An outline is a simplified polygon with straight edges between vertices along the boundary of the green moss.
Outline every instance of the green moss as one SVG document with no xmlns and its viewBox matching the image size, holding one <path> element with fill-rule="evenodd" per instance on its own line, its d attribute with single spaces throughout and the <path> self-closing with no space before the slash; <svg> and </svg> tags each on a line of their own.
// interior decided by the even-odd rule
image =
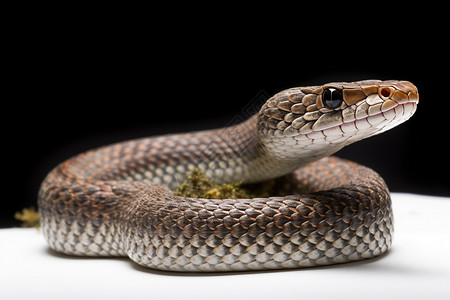
<svg viewBox="0 0 450 300">
<path fill-rule="evenodd" d="M 197 198 L 218 199 L 231 199 L 263 197 L 268 197 L 274 194 L 276 184 L 275 180 L 268 181 L 260 184 L 248 185 L 242 185 L 242 182 L 217 185 L 200 170 L 195 169 L 185 175 L 186 182 L 180 185 L 174 194 L 180 196 Z"/>
<path fill-rule="evenodd" d="M 179 196 L 199 198 L 216 199 L 226 199 L 249 198 L 250 196 L 247 190 L 241 187 L 241 183 L 224 184 L 218 185 L 216 184 L 201 171 L 196 169 L 185 175 L 186 179 L 186 182 L 180 185 L 174 194 Z"/>
<path fill-rule="evenodd" d="M 22 222 L 22 227 L 32 227 L 39 228 L 39 214 L 34 207 L 29 207 L 31 208 L 25 208 L 20 211 L 15 213 L 14 218 Z"/>
</svg>

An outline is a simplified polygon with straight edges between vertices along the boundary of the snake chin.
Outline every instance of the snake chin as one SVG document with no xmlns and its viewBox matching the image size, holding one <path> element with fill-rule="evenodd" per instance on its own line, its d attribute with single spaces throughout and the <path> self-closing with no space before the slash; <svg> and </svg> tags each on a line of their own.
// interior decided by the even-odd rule
<svg viewBox="0 0 450 300">
<path fill-rule="evenodd" d="M 393 128 L 407 121 L 415 112 L 417 108 L 417 103 L 413 102 L 402 104 L 400 104 L 393 108 L 367 117 L 367 118 L 356 120 L 340 125 L 338 127 L 342 133 L 342 138 L 346 140 L 344 146 L 371 136 L 377 135 Z M 325 136 L 328 132 L 324 132 Z"/>
<path fill-rule="evenodd" d="M 401 124 L 411 118 L 415 112 L 417 108 L 417 102 L 409 102 L 404 104 L 400 104 L 396 107 L 392 109 L 382 113 L 383 117 L 388 121 L 389 121 L 385 126 L 381 126 L 379 131 L 376 132 L 377 135 L 388 130 L 396 126 Z"/>
</svg>

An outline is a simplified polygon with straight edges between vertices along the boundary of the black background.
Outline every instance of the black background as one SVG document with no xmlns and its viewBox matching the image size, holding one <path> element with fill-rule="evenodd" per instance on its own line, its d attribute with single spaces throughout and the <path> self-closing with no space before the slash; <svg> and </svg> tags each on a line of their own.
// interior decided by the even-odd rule
<svg viewBox="0 0 450 300">
<path fill-rule="evenodd" d="M 383 134 L 354 144 L 340 151 L 337 155 L 370 166 L 383 176 L 392 191 L 450 196 L 450 188 L 447 183 L 448 157 L 448 97 L 444 77 L 441 73 L 447 63 L 440 46 L 431 43 L 432 38 L 414 31 L 403 31 L 399 38 L 378 33 L 366 33 L 361 40 L 324 33 L 310 37 L 300 33 L 286 37 L 262 35 L 246 32 L 236 35 L 227 30 L 199 33 L 194 29 L 179 29 L 162 34 L 153 29 L 146 32 L 123 31 L 120 27 L 92 30 L 75 26 L 52 31 L 28 29 L 11 47 L 10 61 L 13 67 L 9 77 L 10 105 L 3 108 L 4 172 L 8 177 L 3 186 L 6 208 L 1 210 L 0 227 L 17 226 L 13 218 L 14 212 L 24 207 L 35 206 L 39 185 L 47 173 L 60 162 L 83 151 L 106 144 L 139 137 L 225 126 L 248 104 L 258 97 L 269 95 L 290 87 L 324 83 L 331 81 L 348 81 L 368 79 L 401 79 L 413 82 L 419 88 L 420 102 L 416 114 L 406 123 Z"/>
</svg>

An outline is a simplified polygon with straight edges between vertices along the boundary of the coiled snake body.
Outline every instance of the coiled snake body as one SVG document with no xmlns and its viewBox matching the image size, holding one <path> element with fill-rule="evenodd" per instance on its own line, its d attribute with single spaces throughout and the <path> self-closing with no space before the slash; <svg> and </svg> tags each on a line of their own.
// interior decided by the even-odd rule
<svg viewBox="0 0 450 300">
<path fill-rule="evenodd" d="M 415 112 L 418 101 L 418 92 L 414 85 L 405 81 L 388 81 L 368 80 L 351 83 L 331 83 L 320 86 L 292 88 L 276 94 L 266 102 L 258 113 L 242 123 L 221 129 L 133 140 L 89 151 L 64 162 L 51 171 L 42 184 L 38 200 L 42 230 L 51 249 L 71 255 L 100 256 L 128 256 L 138 264 L 151 268 L 176 271 L 226 271 L 295 268 L 340 263 L 374 257 L 387 251 L 390 246 L 393 228 L 390 196 L 386 185 L 382 178 L 372 170 L 349 161 L 329 156 L 348 144 L 385 131 L 407 120 Z M 191 169 L 200 169 L 218 183 L 243 181 L 247 183 L 263 182 L 278 177 L 281 188 L 280 194 L 268 198 L 219 200 L 188 198 L 174 195 L 171 190 L 184 180 L 184 175 Z"/>
</svg>

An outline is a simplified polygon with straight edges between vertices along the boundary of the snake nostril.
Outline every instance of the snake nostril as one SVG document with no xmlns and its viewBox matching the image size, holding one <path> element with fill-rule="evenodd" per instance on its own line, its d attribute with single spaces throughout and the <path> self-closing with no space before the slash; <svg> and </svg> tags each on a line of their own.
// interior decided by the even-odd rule
<svg viewBox="0 0 450 300">
<path fill-rule="evenodd" d="M 385 87 L 386 88 L 382 88 L 380 92 L 380 94 L 384 97 L 388 98 L 391 94 L 391 90 L 389 88 Z"/>
</svg>

